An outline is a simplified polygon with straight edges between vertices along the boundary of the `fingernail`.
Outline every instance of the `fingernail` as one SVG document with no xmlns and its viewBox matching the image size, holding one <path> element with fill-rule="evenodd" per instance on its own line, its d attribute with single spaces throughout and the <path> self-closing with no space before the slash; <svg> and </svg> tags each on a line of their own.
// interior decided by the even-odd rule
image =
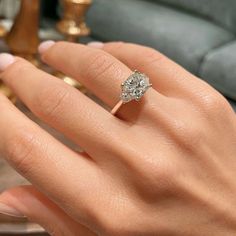
<svg viewBox="0 0 236 236">
<path fill-rule="evenodd" d="M 98 41 L 95 41 L 88 43 L 87 46 L 94 48 L 100 49 L 104 47 L 104 43 Z"/>
<path fill-rule="evenodd" d="M 42 54 L 45 52 L 56 43 L 54 42 L 56 41 L 50 40 L 46 41 L 45 41 L 40 44 L 38 48 L 39 53 Z"/>
<path fill-rule="evenodd" d="M 25 216 L 20 212 L 14 208 L 3 203 L 0 203 L 0 214 L 2 214 L 8 216 L 20 218 L 26 218 L 26 216 Z"/>
<path fill-rule="evenodd" d="M 12 55 L 7 53 L 1 53 L 0 56 L 0 71 L 3 71 L 9 66 L 13 63 L 14 63 L 15 59 L 16 58 Z"/>
</svg>

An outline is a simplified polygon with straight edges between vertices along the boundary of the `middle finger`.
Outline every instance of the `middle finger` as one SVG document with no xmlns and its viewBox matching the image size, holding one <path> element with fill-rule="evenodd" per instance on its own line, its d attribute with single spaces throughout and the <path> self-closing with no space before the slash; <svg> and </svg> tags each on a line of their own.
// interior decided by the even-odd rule
<svg viewBox="0 0 236 236">
<path fill-rule="evenodd" d="M 95 158 L 103 157 L 106 150 L 110 148 L 106 141 L 114 137 L 120 138 L 116 135 L 120 133 L 120 130 L 122 126 L 120 121 L 112 116 L 104 109 L 77 90 L 58 79 L 36 68 L 28 62 L 22 59 L 17 58 L 15 62 L 7 67 L 0 77 L 34 113 L 40 118 L 45 121 L 50 125 L 63 133 L 77 144 L 92 157 Z M 1 57 L 0 59 L 5 59 Z"/>
</svg>

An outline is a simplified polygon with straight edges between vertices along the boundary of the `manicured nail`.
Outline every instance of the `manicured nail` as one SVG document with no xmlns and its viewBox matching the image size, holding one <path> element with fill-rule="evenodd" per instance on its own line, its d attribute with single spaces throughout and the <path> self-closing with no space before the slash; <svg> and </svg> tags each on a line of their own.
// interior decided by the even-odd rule
<svg viewBox="0 0 236 236">
<path fill-rule="evenodd" d="M 100 49 L 104 47 L 104 43 L 97 41 L 93 41 L 95 42 L 91 42 L 86 45 L 93 48 L 95 48 Z"/>
<path fill-rule="evenodd" d="M 0 203 L 0 214 L 1 214 L 12 217 L 21 218 L 26 218 L 26 216 L 25 216 L 20 212 L 14 208 L 3 203 Z"/>
<path fill-rule="evenodd" d="M 13 63 L 14 63 L 15 59 L 16 58 L 12 55 L 7 53 L 1 53 L 0 56 L 0 71 L 3 71 L 9 66 Z"/>
<path fill-rule="evenodd" d="M 38 48 L 39 53 L 42 54 L 45 52 L 51 47 L 55 44 L 55 41 L 49 40 L 47 41 L 45 41 L 40 44 Z"/>
</svg>

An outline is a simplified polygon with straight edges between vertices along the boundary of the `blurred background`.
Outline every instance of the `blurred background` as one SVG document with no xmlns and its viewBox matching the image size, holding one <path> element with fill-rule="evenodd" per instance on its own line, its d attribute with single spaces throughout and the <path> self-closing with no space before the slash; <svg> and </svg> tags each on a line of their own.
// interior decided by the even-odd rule
<svg viewBox="0 0 236 236">
<path fill-rule="evenodd" d="M 10 52 L 24 57 L 42 69 L 51 73 L 95 99 L 84 87 L 65 75 L 51 69 L 41 63 L 37 54 L 37 48 L 40 41 L 48 39 L 86 43 L 90 41 L 124 41 L 137 43 L 153 47 L 165 54 L 178 63 L 213 86 L 225 96 L 236 111 L 236 0 L 230 0 L 110 0 L 4 0 L 0 0 L 0 52 Z M 10 235 L 14 234 L 29 235 L 46 235 L 41 227 L 29 222 L 18 221 L 0 215 L 0 235 Z M 0 158 L 0 191 L 19 184 L 27 184 L 27 181 L 14 172 L 4 161 Z M 21 110 L 60 140 L 75 149 L 73 145 L 60 134 L 37 119 L 14 95 L 5 85 L 0 82 L 0 91 L 10 98 Z"/>
</svg>

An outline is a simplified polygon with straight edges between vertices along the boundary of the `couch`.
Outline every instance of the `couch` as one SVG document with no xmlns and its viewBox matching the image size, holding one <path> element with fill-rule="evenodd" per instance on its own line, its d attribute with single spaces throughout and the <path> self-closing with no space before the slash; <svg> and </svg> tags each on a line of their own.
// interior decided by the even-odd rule
<svg viewBox="0 0 236 236">
<path fill-rule="evenodd" d="M 94 0 L 94 3 L 88 14 L 87 19 L 88 23 L 92 29 L 92 38 L 96 40 L 105 41 L 114 41 L 119 40 L 133 42 L 150 46 L 155 48 L 162 52 L 177 62 L 190 71 L 209 83 L 227 97 L 227 98 L 236 111 L 236 13 L 236 0 L 142 0 Z"/>
</svg>

